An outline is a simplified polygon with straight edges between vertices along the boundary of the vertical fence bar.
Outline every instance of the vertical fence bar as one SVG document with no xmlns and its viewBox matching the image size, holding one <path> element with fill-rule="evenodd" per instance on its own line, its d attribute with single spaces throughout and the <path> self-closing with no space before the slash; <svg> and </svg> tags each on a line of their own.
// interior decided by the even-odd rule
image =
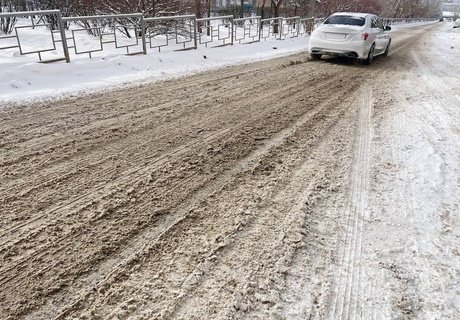
<svg viewBox="0 0 460 320">
<path fill-rule="evenodd" d="M 258 24 L 257 24 L 259 27 L 259 43 L 262 35 L 262 22 L 263 24 L 262 19 L 261 17 Z"/>
<path fill-rule="evenodd" d="M 147 47 L 146 43 L 145 26 L 144 17 L 143 14 L 140 18 L 141 31 L 142 45 L 143 50 L 143 54 L 147 54 Z"/>
<path fill-rule="evenodd" d="M 279 31 L 278 29 L 279 39 L 282 40 L 283 38 L 283 26 L 284 18 L 279 18 Z"/>
<path fill-rule="evenodd" d="M 66 61 L 68 64 L 70 61 L 70 57 L 68 48 L 67 39 L 65 32 L 65 26 L 63 21 L 62 20 L 62 15 L 61 11 L 56 12 L 56 13 L 58 21 L 58 26 L 60 30 L 60 32 L 62 44 L 63 49 Z"/>
<path fill-rule="evenodd" d="M 196 50 L 198 46 L 197 45 L 198 42 L 197 37 L 197 27 L 198 29 L 196 14 L 193 19 L 194 29 L 194 47 Z"/>
<path fill-rule="evenodd" d="M 235 44 L 234 43 L 234 17 L 232 17 L 231 19 L 230 17 L 231 27 L 231 45 Z"/>
</svg>

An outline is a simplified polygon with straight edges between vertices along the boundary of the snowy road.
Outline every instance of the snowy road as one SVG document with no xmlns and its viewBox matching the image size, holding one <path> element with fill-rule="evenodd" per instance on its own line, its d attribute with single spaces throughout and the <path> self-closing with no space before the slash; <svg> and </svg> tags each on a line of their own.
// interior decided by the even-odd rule
<svg viewBox="0 0 460 320">
<path fill-rule="evenodd" d="M 0 109 L 0 212 L 0 319 L 386 319 L 455 319 L 460 317 L 460 71 L 460 33 L 444 23 L 395 31 L 389 58 L 377 58 L 371 67 L 356 65 L 340 58 L 311 63 L 304 54 L 222 69 L 215 72 L 93 96 Z"/>
</svg>

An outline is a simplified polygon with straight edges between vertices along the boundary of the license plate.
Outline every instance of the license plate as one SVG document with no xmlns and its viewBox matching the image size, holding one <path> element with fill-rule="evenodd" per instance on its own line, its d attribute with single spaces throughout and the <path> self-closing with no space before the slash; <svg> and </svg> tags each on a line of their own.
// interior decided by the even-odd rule
<svg viewBox="0 0 460 320">
<path fill-rule="evenodd" d="M 346 34 L 340 33 L 327 33 L 327 38 L 329 39 L 342 40 L 346 38 Z"/>
</svg>

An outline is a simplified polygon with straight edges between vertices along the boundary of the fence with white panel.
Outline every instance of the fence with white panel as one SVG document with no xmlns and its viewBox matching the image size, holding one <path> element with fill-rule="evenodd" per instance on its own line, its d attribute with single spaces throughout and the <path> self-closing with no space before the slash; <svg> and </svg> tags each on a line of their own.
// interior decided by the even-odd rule
<svg viewBox="0 0 460 320">
<path fill-rule="evenodd" d="M 263 19 L 259 16 L 244 18 L 235 18 L 231 15 L 196 19 L 196 15 L 167 16 L 148 18 L 144 17 L 142 13 L 92 16 L 62 17 L 61 11 L 57 10 L 36 11 L 5 13 L 0 13 L 0 19 L 21 19 L 13 29 L 11 34 L 0 34 L 0 50 L 18 49 L 20 55 L 37 54 L 40 62 L 63 61 L 70 62 L 72 55 L 87 55 L 91 58 L 94 53 L 105 50 L 108 46 L 130 55 L 135 54 L 146 54 L 149 49 L 160 50 L 184 50 L 195 49 L 199 46 L 213 47 L 231 45 L 235 43 L 246 44 L 273 39 L 281 40 L 308 35 L 322 20 L 318 19 L 295 17 L 284 18 L 280 17 Z M 385 19 L 389 24 L 427 21 L 420 19 Z"/>
<path fill-rule="evenodd" d="M 11 34 L 0 35 L 0 50 L 17 48 L 20 55 L 37 54 L 40 62 L 65 61 L 69 63 L 73 55 L 86 55 L 90 57 L 97 52 L 106 50 L 109 46 L 127 54 L 146 54 L 148 50 L 184 50 L 195 49 L 199 46 L 214 47 L 235 44 L 247 44 L 261 41 L 269 38 L 280 39 L 307 35 L 311 29 L 307 30 L 306 20 L 299 17 L 263 19 L 258 16 L 243 18 L 235 18 L 231 16 L 221 16 L 197 19 L 195 15 L 169 16 L 146 18 L 141 13 L 130 14 L 64 17 L 58 9 L 57 10 L 39 11 L 0 13 L 0 19 L 14 18 L 20 21 L 13 29 Z"/>
</svg>

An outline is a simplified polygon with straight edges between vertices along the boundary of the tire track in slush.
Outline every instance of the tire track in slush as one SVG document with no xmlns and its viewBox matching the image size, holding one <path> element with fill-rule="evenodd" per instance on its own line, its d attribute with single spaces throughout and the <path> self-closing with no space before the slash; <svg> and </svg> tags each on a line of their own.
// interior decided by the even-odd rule
<svg viewBox="0 0 460 320">
<path fill-rule="evenodd" d="M 325 109 L 328 105 L 327 100 L 315 109 L 314 114 L 306 114 L 297 120 L 295 124 L 284 129 L 268 141 L 266 146 L 262 146 L 259 152 L 259 156 L 267 154 L 272 149 L 289 142 L 284 140 L 292 140 L 296 133 L 300 129 L 305 130 L 305 128 L 309 126 L 307 124 L 314 118 L 316 114 L 323 113 Z M 172 308 L 163 308 L 171 313 L 164 316 L 167 319 L 173 318 L 177 317 L 176 312 L 183 309 L 187 302 L 182 300 L 183 297 L 191 297 L 190 290 L 194 290 L 194 286 L 189 283 L 191 277 L 201 273 L 199 271 L 203 265 L 208 265 L 210 261 L 206 260 L 204 262 L 199 264 L 194 268 L 189 277 L 184 277 L 184 281 L 181 286 L 184 291 L 176 297 L 177 301 Z M 159 275 L 164 271 L 160 270 L 155 274 L 145 278 L 139 287 L 134 289 L 127 296 L 131 298 L 135 296 L 139 296 L 139 292 L 145 289 L 144 287 L 153 285 L 152 284 L 153 279 L 158 279 Z M 123 301 L 115 307 L 113 307 L 112 313 L 102 318 L 106 319 L 113 319 L 117 310 L 122 310 L 128 308 L 129 302 L 126 301 L 133 301 L 129 300 Z M 233 235 L 240 231 L 238 226 L 237 229 L 233 230 L 227 237 L 230 241 L 224 241 L 228 246 L 233 240 Z M 203 282 L 208 276 L 204 274 L 198 278 L 201 280 L 193 279 L 193 282 L 197 284 Z M 209 257 L 214 255 L 216 251 L 211 251 L 205 255 Z M 159 308 L 150 305 L 147 309 L 155 309 Z M 151 300 L 152 304 L 158 303 L 159 301 Z M 222 249 L 222 247 L 214 249 L 218 251 Z M 150 268 L 150 270 L 155 270 L 155 268 Z M 131 284 L 131 288 L 136 287 Z M 247 167 L 244 171 L 248 171 Z"/>
<path fill-rule="evenodd" d="M 31 219 L 25 222 L 22 222 L 17 225 L 14 225 L 8 229 L 5 229 L 3 233 L 0 234 L 0 239 L 5 236 L 7 236 L 18 228 L 22 228 L 30 223 L 33 223 L 35 220 L 40 219 L 44 216 L 49 216 L 48 212 L 49 213 L 54 213 L 54 211 L 60 209 L 60 206 L 47 212 L 34 219 Z M 309 89 L 298 89 L 295 91 L 301 91 L 305 94 L 324 88 L 328 86 L 336 80 L 334 79 L 329 79 Z M 98 191 L 103 187 L 106 186 L 106 183 L 100 183 L 88 192 L 76 198 L 69 201 L 68 204 L 72 204 L 75 200 L 79 200 L 85 197 Z M 251 122 L 254 117 L 250 117 L 243 122 L 236 126 L 232 128 L 232 132 L 247 125 Z M 173 150 L 172 150 L 170 154 L 161 155 L 160 159 L 169 158 L 169 156 L 174 155 L 178 149 L 179 151 L 185 146 L 179 146 L 177 150 Z M 209 135 L 211 137 L 220 136 L 222 132 L 225 133 L 231 129 L 226 129 L 224 130 L 219 130 L 216 132 Z M 137 172 L 139 170 L 130 168 L 127 172 L 129 174 L 123 174 L 123 176 L 128 175 L 133 172 Z M 114 169 L 107 172 L 103 177 L 109 176 L 117 170 Z M 264 114 L 269 112 L 271 110 L 266 110 L 262 113 L 258 113 L 258 117 Z M 156 156 L 148 156 L 144 158 L 149 160 Z M 191 146 L 186 146 L 185 149 L 189 150 Z M 202 139 L 198 139 L 198 143 L 202 143 Z M 79 187 L 85 183 L 83 183 L 76 186 Z M 343 75 L 340 79 L 345 77 Z M 139 157 L 146 155 L 140 155 Z M 145 167 L 145 164 L 142 166 Z M 204 140 L 208 140 L 207 138 Z"/>
<path fill-rule="evenodd" d="M 63 206 L 59 206 L 46 214 L 38 217 L 41 221 L 47 217 L 51 219 L 55 214 L 56 211 L 70 211 L 63 215 L 65 216 L 69 216 L 73 215 L 75 210 L 71 210 L 71 205 L 75 205 L 76 210 L 80 210 L 88 204 L 87 198 L 91 196 L 98 198 L 108 193 L 106 190 L 113 190 L 113 184 L 119 184 L 121 180 L 117 180 L 116 182 L 105 184 L 100 184 L 94 189 L 82 195 Z M 194 143 L 185 147 L 181 146 L 170 153 L 164 155 L 152 162 L 157 168 L 173 155 L 181 154 L 187 151 L 194 145 L 198 143 L 204 143 L 202 138 Z M 127 180 L 130 181 L 140 176 L 151 169 L 151 165 L 144 166 L 141 167 L 135 167 L 129 170 L 127 174 L 123 176 L 123 181 Z M 221 130 L 211 134 L 207 137 L 204 140 L 214 139 L 220 137 L 224 134 L 242 127 L 251 121 L 253 119 L 251 118 L 234 128 Z M 35 220 L 37 219 L 33 219 L 20 226 L 21 227 L 29 226 L 31 223 L 36 224 L 36 228 L 29 228 L 31 233 L 26 234 L 27 238 L 31 237 L 35 233 L 42 231 L 49 225 L 47 224 L 40 226 Z M 323 88 L 335 80 L 332 79 L 320 84 L 314 88 Z M 15 269 L 20 269 L 21 261 L 19 264 L 15 264 L 5 271 L 9 271 Z M 5 276 L 5 277 L 0 278 L 0 285 L 12 279 Z M 22 241 L 24 236 L 14 240 L 14 241 L 18 242 Z M 312 92 L 313 88 L 305 91 L 305 93 Z M 28 260 L 24 259 L 21 264 L 26 263 Z M 8 234 L 16 230 L 8 230 Z M 79 205 L 75 204 L 77 202 L 83 202 Z M 12 242 L 11 238 L 6 242 Z M 48 252 L 44 252 L 43 254 L 48 254 Z M 65 250 L 64 246 L 61 250 Z"/>
<path fill-rule="evenodd" d="M 82 110 L 86 111 L 87 105 L 86 101 L 90 100 L 90 104 L 101 107 L 103 106 L 107 107 L 107 99 L 106 95 L 99 93 L 93 93 L 78 95 L 78 98 L 69 98 L 61 100 L 64 104 L 60 104 L 55 107 L 49 108 L 47 100 L 27 112 L 24 112 L 25 106 L 11 104 L 12 108 L 8 108 L 0 103 L 0 115 L 14 113 L 21 113 L 21 118 L 13 116 L 10 119 L 6 119 L 2 124 L 1 139 L 8 139 L 7 133 L 11 130 L 31 130 L 52 124 L 53 120 L 44 123 L 42 118 L 46 118 L 45 114 L 54 113 L 56 108 L 60 110 L 65 109 L 72 108 L 72 112 L 68 114 L 68 118 L 70 119 L 74 126 L 80 125 L 82 121 L 88 123 L 97 120 L 107 120 L 114 117 L 115 118 L 119 116 L 118 112 L 132 112 L 138 110 L 137 108 L 130 111 L 129 105 L 126 101 L 137 95 L 140 99 L 148 99 L 159 94 L 166 95 L 166 100 L 176 96 L 178 90 L 183 88 L 183 81 L 171 80 L 165 81 L 159 81 L 160 86 L 153 88 L 149 85 L 133 85 L 126 90 L 110 92 L 112 105 L 121 102 L 127 106 L 120 109 L 107 118 L 97 110 L 92 112 L 90 116 L 85 120 L 80 117 Z M 224 68 L 225 76 L 220 72 L 212 73 L 204 72 L 193 77 L 182 77 L 181 80 L 185 79 L 189 91 L 207 87 L 211 83 L 221 80 L 232 80 L 236 77 L 243 77 L 257 73 L 279 68 L 279 64 L 272 62 L 286 60 L 286 56 L 272 60 L 265 61 L 255 64 L 245 64 Z M 40 137 L 56 133 L 53 131 L 47 134 L 38 132 L 35 137 Z M 48 108 L 43 108 L 42 104 L 46 104 Z M 18 141 L 15 140 L 7 142 L 14 143 Z M 13 138 L 16 132 L 10 134 Z"/>
<path fill-rule="evenodd" d="M 48 218 L 52 219 L 55 214 L 59 211 L 63 212 L 68 211 L 64 216 L 64 218 L 68 217 L 74 214 L 74 210 L 81 210 L 88 205 L 88 198 L 102 198 L 116 188 L 115 185 L 120 183 L 121 179 L 115 182 L 97 185 L 95 188 L 64 204 L 56 207 L 43 216 L 37 216 L 37 218 L 27 222 L 27 226 L 34 223 L 38 220 Z M 148 172 L 154 167 L 160 167 L 166 163 L 172 156 L 178 156 L 184 154 L 193 147 L 214 138 L 219 137 L 229 132 L 229 129 L 224 128 L 192 143 L 188 145 L 182 145 L 168 153 L 156 158 L 148 166 L 136 166 L 128 171 L 123 177 L 123 181 L 130 181 L 137 180 Z M 32 237 L 36 233 L 40 232 L 49 227 L 49 223 L 41 226 L 37 223 L 36 229 L 30 228 L 31 232 L 23 237 L 28 238 Z M 18 271 L 22 269 L 21 266 L 28 263 L 29 259 L 25 259 L 7 269 L 1 271 L 4 273 L 15 269 Z M 4 276 L 0 278 L 0 285 L 3 285 L 18 275 L 17 271 L 12 277 Z M 50 254 L 47 247 L 43 247 L 39 256 L 35 256 L 35 258 Z M 56 249 L 53 253 L 64 250 L 74 244 L 68 242 L 67 246 Z M 74 235 L 71 233 L 60 239 L 61 242 L 68 237 Z M 20 238 L 14 241 L 21 242 L 25 238 Z M 74 204 L 76 209 L 71 210 Z M 10 229 L 10 233 L 16 231 Z M 9 239 L 7 242 L 13 240 Z M 1 244 L 5 245 L 6 243 Z"/>
<path fill-rule="evenodd" d="M 361 261 L 362 241 L 364 226 L 364 221 L 368 215 L 367 208 L 368 204 L 370 157 L 371 119 L 372 97 L 372 91 L 371 87 L 364 85 L 361 89 L 360 99 L 359 120 L 356 136 L 355 148 L 350 176 L 350 189 L 348 197 L 348 203 L 345 212 L 347 216 L 347 222 L 339 250 L 339 255 L 340 259 L 336 274 L 336 289 L 333 293 L 335 296 L 329 310 L 328 315 L 328 319 L 355 319 L 362 314 L 362 297 L 363 285 L 361 277 Z"/>
<path fill-rule="evenodd" d="M 313 87 L 305 90 L 300 88 L 296 89 L 293 83 L 289 88 L 295 89 L 296 91 L 303 91 L 305 94 L 326 87 L 331 83 L 335 81 L 334 79 L 331 79 L 324 81 Z M 231 129 L 235 130 L 244 126 L 251 122 L 253 117 L 249 117 L 246 121 Z M 16 228 L 16 225 L 14 225 L 9 229 L 5 229 L 5 231 L 0 235 L 0 239 L 5 236 L 9 235 L 11 231 L 16 231 L 14 230 L 10 230 L 12 228 Z M 110 176 L 113 172 L 117 171 L 114 169 L 106 172 L 102 177 L 106 177 Z M 261 117 L 260 116 L 271 111 L 269 108 L 262 113 L 258 113 L 257 116 Z M 18 227 L 23 227 L 27 225 L 28 222 L 20 222 Z M 46 183 L 51 183 L 45 180 L 45 182 L 36 187 L 39 188 Z M 80 188 L 81 185 L 84 185 L 85 181 L 83 183 L 75 186 L 75 188 Z M 142 154 L 135 158 L 139 158 L 146 157 Z M 147 156 L 147 160 L 153 157 L 151 156 Z M 44 215 L 45 216 L 49 215 L 46 212 Z M 33 217 L 30 221 L 34 221 Z M 132 171 L 130 168 L 128 171 Z M 93 191 L 87 193 L 93 193 Z M 292 92 L 289 94 L 292 95 Z M 105 185 L 104 184 L 99 185 Z M 82 197 L 77 197 L 80 198 Z M 37 218 L 38 219 L 41 217 Z"/>
<path fill-rule="evenodd" d="M 109 280 L 116 274 L 125 268 L 131 262 L 137 260 L 148 252 L 154 243 L 164 236 L 169 230 L 186 218 L 191 210 L 212 194 L 221 189 L 231 181 L 237 174 L 250 171 L 259 165 L 257 159 L 271 150 L 283 144 L 300 129 L 328 106 L 326 102 L 319 107 L 307 112 L 295 122 L 278 133 L 260 147 L 241 160 L 238 164 L 211 183 L 206 186 L 195 194 L 172 214 L 161 221 L 153 228 L 148 229 L 131 239 L 130 244 L 126 246 L 126 250 L 122 251 L 117 255 L 106 260 L 99 268 L 98 272 L 83 277 L 77 280 L 79 284 L 71 286 L 76 290 L 71 290 L 62 299 L 65 304 L 60 310 L 56 310 L 50 305 L 45 305 L 28 315 L 26 319 L 44 318 L 51 317 L 50 310 L 58 312 L 53 318 L 58 319 L 64 319 L 74 307 L 80 303 L 92 292 L 94 287 L 99 287 Z M 87 288 L 87 291 L 83 291 L 79 288 Z M 209 257 L 213 254 L 209 252 Z M 121 302 L 120 306 L 125 303 Z M 138 291 L 142 289 L 141 286 Z"/>
<path fill-rule="evenodd" d="M 305 93 L 305 90 L 304 89 L 300 89 L 298 90 L 303 90 L 302 93 L 302 97 Z M 321 86 L 325 85 L 325 83 L 321 83 L 320 82 L 319 87 L 323 87 Z M 337 97 L 334 97 L 334 100 L 337 100 Z M 294 105 L 292 108 L 295 109 L 296 109 Z M 311 90 L 315 89 L 313 88 L 309 89 Z M 318 86 L 314 87 L 317 88 L 318 88 Z M 331 81 L 334 80 L 333 78 Z M 279 123 L 279 120 L 278 121 Z"/>
</svg>

